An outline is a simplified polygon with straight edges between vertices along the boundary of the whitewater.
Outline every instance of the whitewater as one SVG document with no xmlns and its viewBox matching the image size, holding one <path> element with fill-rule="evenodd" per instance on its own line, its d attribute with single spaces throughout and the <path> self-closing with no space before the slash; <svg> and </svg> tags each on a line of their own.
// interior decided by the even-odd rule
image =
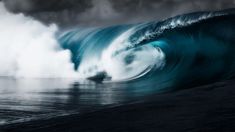
<svg viewBox="0 0 235 132">
<path fill-rule="evenodd" d="M 7 11 L 3 4 L 4 3 L 0 3 L 0 37 L 0 53 L 1 51 L 0 60 L 1 67 L 0 70 L 0 76 L 19 78 L 41 78 L 74 77 L 78 77 L 78 74 L 74 71 L 73 67 L 73 63 L 71 63 L 70 58 L 71 55 L 69 51 L 62 49 L 59 45 L 55 35 L 58 30 L 58 28 L 53 24 L 49 26 L 46 26 L 30 17 L 27 17 L 22 14 L 13 14 Z"/>
</svg>

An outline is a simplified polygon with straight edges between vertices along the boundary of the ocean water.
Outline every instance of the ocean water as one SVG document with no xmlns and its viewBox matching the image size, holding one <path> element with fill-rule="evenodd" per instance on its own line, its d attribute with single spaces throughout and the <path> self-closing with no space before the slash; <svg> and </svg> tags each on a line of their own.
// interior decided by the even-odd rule
<svg viewBox="0 0 235 132">
<path fill-rule="evenodd" d="M 73 80 L 65 79 L 22 79 L 0 78 L 0 126 L 3 125 L 41 119 L 55 118 L 55 117 L 68 115 L 73 114 L 81 113 L 98 110 L 102 108 L 115 106 L 124 104 L 129 102 L 138 101 L 146 96 L 148 92 L 139 91 L 136 89 L 127 89 L 131 86 L 126 83 L 109 83 L 103 84 L 90 81 L 83 81 L 77 82 Z"/>
</svg>

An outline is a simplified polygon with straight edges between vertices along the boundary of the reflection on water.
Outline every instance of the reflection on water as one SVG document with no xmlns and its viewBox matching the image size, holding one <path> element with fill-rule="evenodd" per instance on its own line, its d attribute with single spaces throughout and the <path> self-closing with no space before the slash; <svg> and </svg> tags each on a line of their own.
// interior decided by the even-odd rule
<svg viewBox="0 0 235 132">
<path fill-rule="evenodd" d="M 88 81 L 84 81 L 76 82 L 72 80 L 60 79 L 18 79 L 0 78 L 0 125 L 30 120 L 41 118 L 48 118 L 70 114 L 75 113 L 81 113 L 85 111 L 92 110 L 96 110 L 104 107 L 105 106 L 119 105 L 125 102 L 127 102 L 135 99 L 141 97 L 143 93 L 135 89 L 131 89 L 131 86 L 124 83 L 120 84 L 116 83 L 108 83 L 104 84 Z"/>
</svg>

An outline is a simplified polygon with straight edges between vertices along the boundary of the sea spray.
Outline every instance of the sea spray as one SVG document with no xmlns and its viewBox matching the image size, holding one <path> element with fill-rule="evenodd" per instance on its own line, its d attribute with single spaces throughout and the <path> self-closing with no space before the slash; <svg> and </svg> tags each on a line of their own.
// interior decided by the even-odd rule
<svg viewBox="0 0 235 132">
<path fill-rule="evenodd" d="M 30 17 L 27 17 L 22 14 L 13 14 L 7 11 L 3 4 L 4 3 L 0 3 L 0 54 L 0 76 L 17 77 L 49 78 L 79 77 L 78 76 L 73 67 L 74 64 L 70 62 L 70 51 L 62 49 L 59 45 L 55 36 L 57 29 L 56 25 L 46 26 Z"/>
</svg>

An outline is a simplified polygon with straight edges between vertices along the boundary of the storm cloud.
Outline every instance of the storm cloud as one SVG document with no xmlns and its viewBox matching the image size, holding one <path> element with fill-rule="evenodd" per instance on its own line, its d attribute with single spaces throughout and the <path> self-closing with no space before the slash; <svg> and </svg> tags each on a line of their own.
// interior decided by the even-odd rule
<svg viewBox="0 0 235 132">
<path fill-rule="evenodd" d="M 188 13 L 198 11 L 205 11 L 220 10 L 235 7 L 235 0 L 3 0 L 6 7 L 12 12 L 16 13 L 23 12 L 24 14 L 32 16 L 37 19 L 45 23 L 56 23 L 60 26 L 64 26 L 64 27 L 77 25 L 84 26 L 103 26 L 116 24 L 127 23 L 133 23 L 146 21 L 153 20 L 159 20 L 180 14 L 184 13 Z"/>
</svg>

